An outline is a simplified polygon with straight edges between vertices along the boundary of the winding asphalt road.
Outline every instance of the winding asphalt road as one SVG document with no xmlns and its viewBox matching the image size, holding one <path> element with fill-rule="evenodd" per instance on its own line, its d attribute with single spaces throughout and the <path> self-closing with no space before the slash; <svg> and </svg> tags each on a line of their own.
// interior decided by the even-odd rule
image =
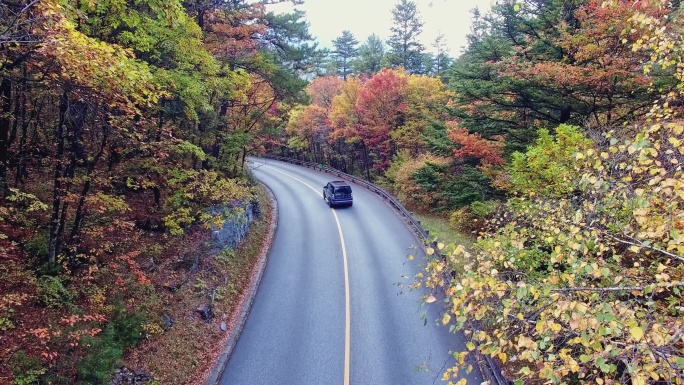
<svg viewBox="0 0 684 385">
<path fill-rule="evenodd" d="M 421 306 L 419 293 L 406 287 L 417 272 L 423 255 L 417 240 L 399 216 L 378 195 L 353 184 L 354 203 L 352 207 L 330 209 L 322 198 L 322 188 L 328 180 L 339 179 L 321 172 L 274 160 L 252 159 L 251 166 L 254 175 L 271 189 L 278 202 L 278 225 L 264 274 L 242 333 L 219 381 L 220 385 L 298 384 L 440 384 L 444 368 L 452 366 L 454 360 L 449 350 L 462 346 L 460 338 L 435 322 L 440 318 L 439 305 Z M 468 384 L 480 384 L 482 380 L 476 369 L 468 378 Z M 407 260 L 409 253 L 417 257 L 412 261 Z"/>
</svg>

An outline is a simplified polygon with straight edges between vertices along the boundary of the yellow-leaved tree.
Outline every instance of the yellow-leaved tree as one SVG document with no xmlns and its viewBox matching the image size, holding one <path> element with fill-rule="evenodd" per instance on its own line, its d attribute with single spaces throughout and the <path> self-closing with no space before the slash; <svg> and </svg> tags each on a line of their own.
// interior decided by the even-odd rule
<svg viewBox="0 0 684 385">
<path fill-rule="evenodd" d="M 554 139 L 545 134 L 523 154 L 516 154 L 509 170 L 510 197 L 471 249 L 452 244 L 432 253 L 418 285 L 446 291 L 445 310 L 441 322 L 466 333 L 468 351 L 455 353 L 461 364 L 471 351 L 489 354 L 504 364 L 505 374 L 519 383 L 684 384 L 684 201 L 684 121 L 679 119 L 684 75 L 681 14 L 665 1 L 652 0 L 649 5 L 662 7 L 659 17 L 636 12 L 625 31 L 638 30 L 645 34 L 631 48 L 649 53 L 652 61 L 643 64 L 645 71 L 669 71 L 675 75 L 679 85 L 655 104 L 647 118 L 615 130 L 606 127 L 601 135 L 588 135 L 581 128 L 566 126 L 558 128 Z M 563 179 L 549 189 L 549 174 L 541 172 L 550 162 Z M 461 367 L 447 369 L 443 379 L 452 380 Z M 455 278 L 443 274 L 453 270 Z M 613 2 L 605 2 L 604 7 L 614 6 Z M 559 151 L 571 147 L 576 151 Z"/>
</svg>

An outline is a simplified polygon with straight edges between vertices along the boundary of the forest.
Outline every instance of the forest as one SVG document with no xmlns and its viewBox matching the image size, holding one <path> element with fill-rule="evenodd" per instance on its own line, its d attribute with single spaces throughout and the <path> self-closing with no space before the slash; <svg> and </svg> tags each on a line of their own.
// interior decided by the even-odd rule
<svg viewBox="0 0 684 385">
<path fill-rule="evenodd" d="M 684 120 L 684 19 L 678 0 L 515 0 L 494 2 L 490 11 L 475 10 L 466 49 L 452 58 L 440 36 L 429 51 L 418 39 L 424 25 L 413 1 L 398 0 L 392 11 L 393 26 L 387 42 L 374 35 L 360 43 L 348 30 L 323 49 L 309 33 L 305 13 L 273 14 L 266 7 L 281 1 L 213 0 L 2 0 L 0 10 L 0 382 L 13 384 L 58 383 L 106 384 L 123 363 L 152 372 L 157 383 L 190 383 L 208 368 L 193 357 L 205 352 L 202 322 L 171 320 L 172 304 L 212 294 L 228 311 L 241 291 L 250 265 L 232 251 L 220 254 L 201 274 L 191 274 L 195 249 L 206 249 L 207 228 L 221 223 L 231 214 L 208 209 L 226 203 L 260 202 L 261 192 L 245 166 L 248 155 L 279 155 L 321 163 L 375 182 L 394 194 L 408 209 L 442 216 L 454 230 L 471 235 L 474 243 L 463 245 L 439 238 L 436 250 L 428 246 L 424 270 L 414 279 L 413 288 L 446 294 L 441 325 L 468 337 L 467 351 L 453 353 L 461 365 L 448 369 L 443 380 L 454 384 L 460 370 L 470 371 L 466 357 L 477 352 L 494 357 L 515 384 L 684 384 L 684 216 Z M 197 343 L 179 348 L 177 340 L 197 337 Z"/>
</svg>

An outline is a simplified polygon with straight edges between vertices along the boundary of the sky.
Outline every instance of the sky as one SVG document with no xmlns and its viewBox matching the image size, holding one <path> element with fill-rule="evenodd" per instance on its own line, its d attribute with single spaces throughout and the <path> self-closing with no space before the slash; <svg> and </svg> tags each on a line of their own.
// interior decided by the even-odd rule
<svg viewBox="0 0 684 385">
<path fill-rule="evenodd" d="M 391 11 L 400 0 L 305 0 L 304 4 L 295 6 L 290 3 L 283 3 L 269 6 L 267 10 L 277 13 L 291 12 L 295 8 L 305 11 L 310 34 L 315 37 L 320 47 L 332 48 L 332 41 L 341 35 L 343 30 L 349 30 L 361 44 L 365 42 L 368 36 L 375 32 L 385 43 L 389 37 L 392 20 Z M 428 52 L 434 53 L 433 42 L 440 32 L 444 35 L 450 56 L 458 58 L 462 49 L 467 43 L 466 37 L 470 30 L 472 15 L 470 11 L 476 7 L 483 13 L 489 9 L 493 0 L 412 0 L 416 3 L 421 19 L 424 24 L 420 40 Z"/>
</svg>

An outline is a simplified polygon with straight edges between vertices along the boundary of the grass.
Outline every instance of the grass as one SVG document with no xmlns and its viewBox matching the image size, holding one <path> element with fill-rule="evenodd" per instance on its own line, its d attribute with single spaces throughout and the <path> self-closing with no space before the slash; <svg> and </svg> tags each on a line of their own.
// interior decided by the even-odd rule
<svg viewBox="0 0 684 385">
<path fill-rule="evenodd" d="M 474 241 L 474 236 L 457 232 L 450 226 L 447 218 L 438 215 L 425 213 L 414 213 L 413 215 L 415 219 L 419 220 L 423 228 L 429 231 L 430 236 L 440 242 L 447 244 L 461 244 L 467 247 L 471 246 Z"/>
</svg>

